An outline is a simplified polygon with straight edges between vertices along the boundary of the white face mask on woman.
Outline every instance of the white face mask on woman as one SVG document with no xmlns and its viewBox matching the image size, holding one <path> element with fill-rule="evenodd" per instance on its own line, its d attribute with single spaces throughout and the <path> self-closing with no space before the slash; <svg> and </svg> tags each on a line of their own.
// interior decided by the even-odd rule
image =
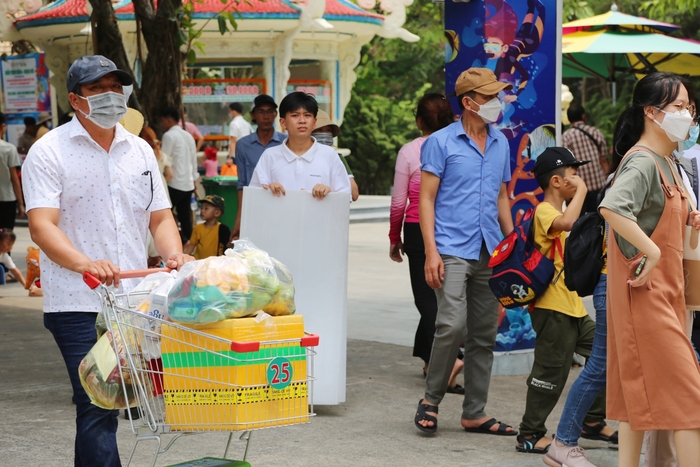
<svg viewBox="0 0 700 467">
<path fill-rule="evenodd" d="M 693 118 L 688 110 L 686 109 L 675 112 L 668 112 L 661 109 L 656 109 L 665 114 L 664 120 L 660 123 L 654 119 L 654 120 L 665 132 L 670 141 L 677 142 L 685 140 L 688 136 L 689 131 L 693 121 Z"/>
<path fill-rule="evenodd" d="M 501 111 L 501 104 L 498 98 L 495 97 L 483 104 L 478 104 L 477 102 L 470 98 L 469 99 L 476 104 L 480 106 L 478 111 L 470 110 L 476 113 L 487 123 L 491 123 L 496 122 Z"/>
<path fill-rule="evenodd" d="M 87 97 L 77 96 L 88 101 L 89 109 L 89 113 L 80 112 L 88 119 L 103 129 L 112 129 L 122 118 L 126 114 L 127 110 L 126 100 L 124 95 L 116 92 L 106 92 Z"/>
</svg>

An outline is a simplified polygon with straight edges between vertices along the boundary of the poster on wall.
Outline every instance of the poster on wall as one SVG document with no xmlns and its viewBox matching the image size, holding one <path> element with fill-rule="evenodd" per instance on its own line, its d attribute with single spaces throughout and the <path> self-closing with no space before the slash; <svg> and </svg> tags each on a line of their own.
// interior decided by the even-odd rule
<svg viewBox="0 0 700 467">
<path fill-rule="evenodd" d="M 297 80 L 289 79 L 287 86 L 287 93 L 296 92 L 302 92 L 313 95 L 317 102 L 321 104 L 329 104 L 331 101 L 332 90 L 330 81 L 314 80 Z"/>
<path fill-rule="evenodd" d="M 265 92 L 264 79 L 192 79 L 190 80 L 183 80 L 182 97 L 184 103 L 217 102 L 252 102 L 257 95 Z"/>
<path fill-rule="evenodd" d="M 0 62 L 0 68 L 2 75 L 2 83 L 6 113 L 27 112 L 51 112 L 51 106 L 49 76 L 49 70 L 45 63 L 45 54 L 29 54 L 22 56 L 8 56 Z"/>
<path fill-rule="evenodd" d="M 454 89 L 455 82 L 460 73 L 471 67 L 484 67 L 492 70 L 499 81 L 512 84 L 513 89 L 502 91 L 499 96 L 502 104 L 500 116 L 493 126 L 507 137 L 510 145 L 512 178 L 507 187 L 514 222 L 518 225 L 526 212 L 540 201 L 543 195 L 531 171 L 537 158 L 545 148 L 556 145 L 560 115 L 560 31 L 558 25 L 559 0 L 478 0 L 465 3 L 445 0 L 445 33 L 446 89 L 448 93 Z M 495 351 L 514 351 L 534 348 L 534 333 L 527 309 L 501 310 L 499 316 L 499 328 Z M 454 110 L 459 111 L 456 99 L 452 99 Z"/>
<path fill-rule="evenodd" d="M 229 111 L 229 103 L 237 102 L 242 104 L 244 117 L 247 117 L 251 109 L 255 97 L 266 92 L 265 80 L 261 78 L 237 79 L 220 78 L 222 79 L 191 79 L 183 80 L 182 93 L 182 100 L 186 107 L 188 120 L 196 125 L 202 134 L 206 136 L 227 140 L 230 120 Z"/>
</svg>

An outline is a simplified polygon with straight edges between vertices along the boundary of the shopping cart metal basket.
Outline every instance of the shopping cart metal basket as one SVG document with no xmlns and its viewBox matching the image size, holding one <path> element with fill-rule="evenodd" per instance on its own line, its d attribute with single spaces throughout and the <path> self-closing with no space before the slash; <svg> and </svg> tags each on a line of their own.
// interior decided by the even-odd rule
<svg viewBox="0 0 700 467">
<path fill-rule="evenodd" d="M 156 440 L 152 463 L 154 467 L 159 455 L 167 451 L 179 437 L 190 434 L 217 431 L 230 432 L 223 457 L 227 457 L 233 436 L 238 432 L 245 445 L 243 461 L 247 458 L 251 431 L 266 428 L 308 423 L 313 415 L 313 358 L 320 337 L 301 331 L 301 337 L 278 339 L 273 335 L 264 340 L 236 341 L 198 329 L 163 320 L 134 309 L 146 298 L 147 293 L 115 294 L 87 272 L 83 279 L 100 297 L 106 329 L 111 333 L 111 340 L 117 360 L 124 394 L 130 394 L 131 407 L 138 407 L 139 419 L 129 415 L 132 430 L 136 438 L 126 465 L 131 463 L 139 441 Z M 143 276 L 160 270 L 124 271 L 120 273 L 122 278 Z M 170 438 L 164 446 L 161 439 L 164 435 Z"/>
</svg>

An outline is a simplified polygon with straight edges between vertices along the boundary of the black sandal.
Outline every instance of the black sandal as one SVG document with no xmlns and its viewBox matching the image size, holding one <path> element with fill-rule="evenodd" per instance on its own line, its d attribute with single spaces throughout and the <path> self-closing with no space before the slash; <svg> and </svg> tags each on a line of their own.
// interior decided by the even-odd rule
<svg viewBox="0 0 700 467">
<path fill-rule="evenodd" d="M 602 421 L 597 424 L 592 426 L 583 424 L 581 437 L 585 439 L 600 441 L 605 441 L 612 444 L 617 445 L 618 443 L 618 431 L 615 432 L 610 436 L 601 435 L 602 429 L 608 425 L 605 421 Z"/>
<path fill-rule="evenodd" d="M 501 436 L 514 436 L 519 433 L 510 426 L 505 423 L 498 421 L 494 418 L 491 418 L 477 427 L 470 428 L 464 427 L 464 429 L 466 432 L 487 434 Z M 499 425 L 497 430 L 490 430 L 495 424 Z M 512 431 L 507 431 L 509 427 Z"/>
<path fill-rule="evenodd" d="M 546 454 L 549 450 L 551 444 L 543 448 L 537 448 L 536 445 L 539 440 L 545 437 L 546 433 L 535 433 L 529 438 L 525 438 L 524 436 L 520 435 L 517 436 L 518 445 L 516 445 L 516 450 L 523 453 Z"/>
<path fill-rule="evenodd" d="M 465 391 L 464 387 L 458 384 L 453 385 L 455 386 L 448 386 L 445 393 L 464 395 Z"/>
<path fill-rule="evenodd" d="M 435 433 L 437 430 L 437 417 L 427 414 L 427 412 L 432 412 L 436 414 L 438 413 L 438 406 L 434 406 L 421 403 L 425 400 L 421 399 L 418 406 L 416 416 L 415 414 L 414 422 L 417 428 L 422 431 L 428 433 Z M 419 423 L 421 421 L 426 421 L 433 422 L 434 426 L 424 426 Z"/>
</svg>

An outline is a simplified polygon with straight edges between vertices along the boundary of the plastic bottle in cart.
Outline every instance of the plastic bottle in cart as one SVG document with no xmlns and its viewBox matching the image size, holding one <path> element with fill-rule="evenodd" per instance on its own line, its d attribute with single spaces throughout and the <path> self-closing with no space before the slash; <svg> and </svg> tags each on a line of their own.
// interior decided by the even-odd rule
<svg viewBox="0 0 700 467">
<path fill-rule="evenodd" d="M 198 205 L 196 197 L 194 193 L 193 193 L 191 197 L 191 209 L 192 211 L 196 211 L 198 209 Z"/>
</svg>

